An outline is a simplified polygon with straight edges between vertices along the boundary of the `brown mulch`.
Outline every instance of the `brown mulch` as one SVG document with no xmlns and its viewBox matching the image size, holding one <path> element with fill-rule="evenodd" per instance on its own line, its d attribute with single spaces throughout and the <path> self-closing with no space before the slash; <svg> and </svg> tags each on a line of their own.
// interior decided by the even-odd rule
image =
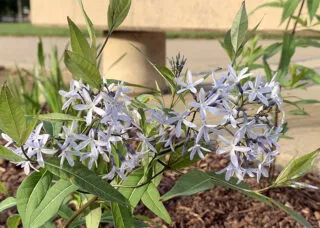
<svg viewBox="0 0 320 228">
<path fill-rule="evenodd" d="M 261 202 L 250 198 L 236 191 L 230 190 L 217 186 L 213 189 L 193 196 L 179 197 L 170 200 L 165 203 L 173 222 L 171 227 L 256 227 L 302 227 L 284 212 L 277 208 L 268 206 Z M 295 210 L 305 217 L 314 227 L 320 227 L 320 191 L 307 189 L 278 188 L 265 192 L 266 195 L 278 201 Z M 22 170 L 15 167 L 15 165 L 4 161 L 0 159 L 0 181 L 4 182 L 9 191 L 9 195 L 14 196 L 17 188 L 25 176 Z M 195 167 L 205 170 L 217 171 L 227 163 L 227 160 L 220 156 L 214 155 L 209 155 L 205 161 L 198 162 Z M 175 183 L 179 175 L 174 173 L 168 173 L 164 177 L 159 187 L 161 194 L 167 192 Z M 166 227 L 168 226 L 142 205 L 139 205 L 135 213 L 146 215 L 153 218 L 154 224 L 149 226 L 156 227 Z M 309 174 L 304 177 L 303 181 L 320 187 L 320 175 L 314 174 Z M 0 213 L 0 227 L 5 227 L 5 223 L 8 216 L 16 213 L 16 209 L 10 209 Z M 265 186 L 265 181 L 258 186 L 255 179 L 250 179 L 246 181 L 252 188 L 261 188 Z M 0 201 L 7 197 L 0 193 Z"/>
<path fill-rule="evenodd" d="M 259 201 L 246 196 L 237 191 L 227 189 L 218 186 L 213 189 L 191 196 L 180 197 L 174 198 L 164 203 L 169 212 L 173 222 L 170 227 L 193 227 L 197 228 L 208 227 L 251 227 L 255 228 L 260 227 L 302 227 L 298 223 L 287 214 L 281 210 L 275 207 L 271 207 Z M 267 196 L 272 198 L 293 209 L 306 218 L 313 227 L 320 227 L 320 190 L 284 188 L 278 188 L 264 192 Z M 198 162 L 194 167 L 206 171 L 217 171 L 225 167 L 228 161 L 221 156 L 215 155 L 206 156 L 206 160 Z M 174 185 L 180 175 L 174 173 L 170 173 L 165 175 L 159 187 L 161 195 L 170 190 Z M 163 227 L 167 227 L 167 225 L 144 207 L 143 205 L 139 205 L 136 213 L 145 215 L 155 218 L 152 220 Z M 320 187 L 320 174 L 309 173 L 300 181 Z M 260 182 L 260 186 L 256 183 L 256 179 L 251 178 L 245 182 L 255 189 L 260 189 L 267 186 L 266 180 Z"/>
</svg>

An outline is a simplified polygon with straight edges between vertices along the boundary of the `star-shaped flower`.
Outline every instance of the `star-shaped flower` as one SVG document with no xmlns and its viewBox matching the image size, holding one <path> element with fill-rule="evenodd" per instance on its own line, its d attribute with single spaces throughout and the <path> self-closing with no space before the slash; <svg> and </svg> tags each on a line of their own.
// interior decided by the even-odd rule
<svg viewBox="0 0 320 228">
<path fill-rule="evenodd" d="M 189 90 L 193 93 L 197 93 L 197 89 L 195 87 L 201 83 L 204 79 L 202 78 L 194 82 L 192 80 L 192 74 L 190 70 L 188 70 L 187 73 L 187 79 L 186 83 L 184 82 L 179 78 L 175 78 L 176 81 L 178 85 L 179 85 L 183 88 L 176 92 L 178 94 L 182 93 L 188 90 Z"/>
</svg>

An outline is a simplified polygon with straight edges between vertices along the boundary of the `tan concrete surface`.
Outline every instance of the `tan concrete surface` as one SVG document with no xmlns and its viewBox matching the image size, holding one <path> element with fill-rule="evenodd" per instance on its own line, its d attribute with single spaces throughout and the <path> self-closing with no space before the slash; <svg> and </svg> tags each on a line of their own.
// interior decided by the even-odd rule
<svg viewBox="0 0 320 228">
<path fill-rule="evenodd" d="M 120 27 L 121 30 L 137 30 L 141 31 L 160 30 L 164 31 L 173 30 L 226 30 L 230 28 L 234 17 L 241 6 L 242 0 L 146 0 L 133 0 L 132 4 L 128 17 Z M 78 7 L 77 0 L 31 0 L 31 19 L 33 24 L 42 26 L 44 25 L 67 26 L 66 16 L 70 17 L 79 24 L 84 26 L 85 24 L 80 8 Z M 253 28 L 263 17 L 263 20 L 259 27 L 259 30 L 269 31 L 280 30 L 284 28 L 284 24 L 279 26 L 281 15 L 281 9 L 268 7 L 260 10 L 250 16 L 249 23 L 249 28 Z M 84 0 L 83 2 L 88 14 L 96 26 L 103 29 L 107 28 L 107 18 L 108 0 Z M 247 0 L 246 5 L 248 13 L 258 6 L 264 3 L 271 2 L 271 0 Z M 303 11 L 303 16 L 308 13 Z"/>
<path fill-rule="evenodd" d="M 166 49 L 166 40 L 165 33 L 161 32 L 125 32 L 119 31 L 114 33 L 107 43 L 107 47 L 104 49 L 102 65 L 103 69 L 103 73 L 105 77 L 121 80 L 125 80 L 128 82 L 142 85 L 155 88 L 155 81 L 157 81 L 160 89 L 165 90 L 167 87 L 164 80 L 153 68 L 146 59 L 147 56 L 153 63 L 165 65 Z M 146 89 L 136 88 L 132 88 L 132 93 L 139 93 L 146 92 Z M 137 51 L 132 45 L 133 44 L 144 53 L 144 55 Z"/>
</svg>

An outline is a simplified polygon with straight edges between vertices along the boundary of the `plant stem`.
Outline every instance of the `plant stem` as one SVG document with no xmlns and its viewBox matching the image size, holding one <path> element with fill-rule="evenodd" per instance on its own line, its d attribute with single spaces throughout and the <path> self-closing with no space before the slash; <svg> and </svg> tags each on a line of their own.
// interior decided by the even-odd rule
<svg viewBox="0 0 320 228">
<path fill-rule="evenodd" d="M 24 148 L 23 147 L 22 145 L 21 148 L 21 149 L 24 155 L 29 162 L 33 162 L 32 161 L 27 154 Z"/>
<path fill-rule="evenodd" d="M 302 0 L 302 2 L 298 13 L 297 18 L 300 18 L 302 11 L 305 1 L 306 0 Z M 293 37 L 295 34 L 298 22 L 298 20 L 296 20 L 291 34 Z"/>
<path fill-rule="evenodd" d="M 164 168 L 156 174 L 153 176 L 148 180 L 138 185 L 133 186 L 121 185 L 111 185 L 114 187 L 129 188 L 138 188 L 150 183 L 152 180 L 161 174 L 166 170 L 167 170 L 167 167 Z"/>
<path fill-rule="evenodd" d="M 100 58 L 99 57 L 102 53 L 102 52 L 105 47 L 106 43 L 107 43 L 109 38 L 111 35 L 110 30 L 109 30 L 105 40 L 101 48 L 100 49 L 96 58 Z"/>
<path fill-rule="evenodd" d="M 85 204 L 81 207 L 80 206 L 79 210 L 74 213 L 66 222 L 63 227 L 66 228 L 68 228 L 71 223 L 87 208 L 95 202 L 98 198 L 99 197 L 95 196 L 91 199 Z"/>
</svg>

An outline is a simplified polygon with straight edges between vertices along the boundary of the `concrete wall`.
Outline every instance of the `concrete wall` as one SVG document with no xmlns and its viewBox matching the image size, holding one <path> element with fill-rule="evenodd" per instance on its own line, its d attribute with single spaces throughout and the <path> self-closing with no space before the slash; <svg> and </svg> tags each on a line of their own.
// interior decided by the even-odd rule
<svg viewBox="0 0 320 228">
<path fill-rule="evenodd" d="M 242 0 L 132 0 L 132 6 L 128 16 L 120 28 L 123 30 L 142 30 L 146 31 L 161 30 L 169 31 L 176 30 L 205 30 L 203 31 L 218 30 L 225 31 L 231 27 L 232 21 L 241 5 Z M 81 12 L 76 0 L 31 0 L 31 19 L 33 24 L 43 26 L 47 25 L 54 26 L 67 26 L 66 16 L 70 16 L 78 25 L 84 25 L 84 20 Z M 278 8 L 262 8 L 249 17 L 249 27 L 252 28 L 263 18 L 259 30 L 272 31 L 283 29 L 284 25 L 279 26 L 282 11 Z M 88 14 L 97 28 L 107 28 L 107 18 L 108 0 L 83 0 L 83 2 Z M 264 3 L 272 1 L 273 0 L 247 0 L 246 3 L 248 13 L 257 6 Z"/>
</svg>

